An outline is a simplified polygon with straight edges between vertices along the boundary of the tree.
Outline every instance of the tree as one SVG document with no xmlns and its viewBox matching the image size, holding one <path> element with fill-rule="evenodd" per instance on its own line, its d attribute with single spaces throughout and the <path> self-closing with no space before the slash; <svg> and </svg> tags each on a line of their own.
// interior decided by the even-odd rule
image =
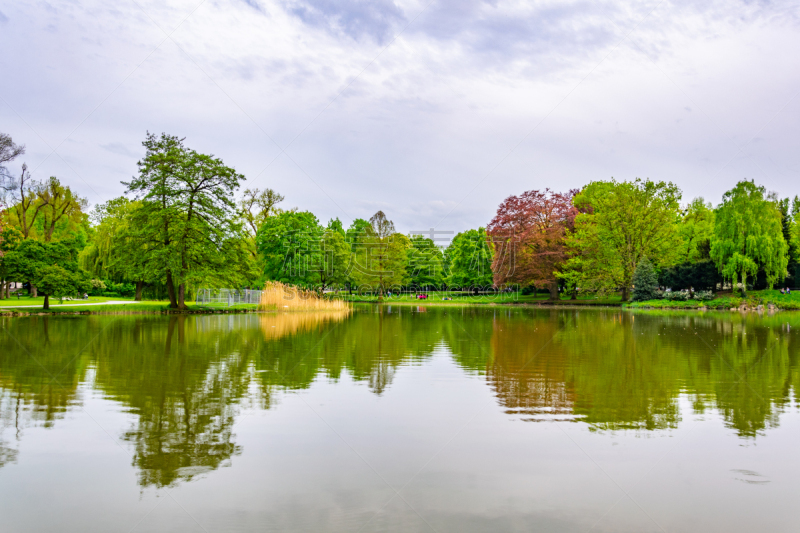
<svg viewBox="0 0 800 533">
<path fill-rule="evenodd" d="M 6 165 L 21 155 L 25 154 L 25 146 L 15 144 L 10 134 L 0 133 L 0 187 L 5 186 L 5 180 L 10 177 L 8 170 Z"/>
<path fill-rule="evenodd" d="M 82 247 L 78 241 L 61 241 L 48 243 L 30 239 L 22 241 L 11 251 L 4 256 L 4 263 L 10 279 L 28 281 L 33 285 L 39 286 L 42 282 L 48 283 L 48 287 L 41 289 L 45 296 L 45 310 L 49 305 L 49 296 L 76 293 L 85 286 L 86 277 L 79 268 L 77 260 L 79 251 Z M 66 286 L 72 287 L 69 291 L 64 292 Z M 51 270 L 55 266 L 59 266 L 60 270 Z M 61 271 L 67 272 L 67 278 Z"/>
<path fill-rule="evenodd" d="M 363 241 L 362 237 L 367 236 L 372 230 L 370 222 L 368 220 L 357 218 L 351 224 L 345 232 L 345 239 L 350 247 L 352 256 L 351 259 L 354 264 L 360 256 L 363 264 L 366 260 L 366 252 L 360 249 L 363 245 Z M 352 294 L 352 287 L 358 283 L 355 273 L 355 268 L 351 268 L 347 277 L 346 284 Z"/>
<path fill-rule="evenodd" d="M 22 239 L 21 233 L 13 226 L 0 224 L 0 299 L 10 298 L 10 286 L 11 280 L 10 271 L 6 261 L 6 254 L 14 250 Z M 4 213 L 0 213 L 0 219 L 4 218 Z"/>
<path fill-rule="evenodd" d="M 264 258 L 264 272 L 268 279 L 297 285 L 310 286 L 319 283 L 320 248 L 323 231 L 316 217 L 310 212 L 287 211 L 267 219 L 260 228 L 256 237 L 258 251 Z"/>
<path fill-rule="evenodd" d="M 215 157 L 199 153 L 184 146 L 183 139 L 162 133 L 160 138 L 148 132 L 144 145 L 146 149 L 146 156 L 138 162 L 139 174 L 130 182 L 123 182 L 127 187 L 126 194 L 132 194 L 143 203 L 137 213 L 135 238 L 148 249 L 147 270 L 166 284 L 171 307 L 184 309 L 187 286 L 196 286 L 202 283 L 225 284 L 238 284 L 244 281 L 246 269 L 242 255 L 241 224 L 236 222 L 236 206 L 233 197 L 244 177 Z"/>
<path fill-rule="evenodd" d="M 356 254 L 358 247 L 361 237 L 371 232 L 372 232 L 372 227 L 369 221 L 362 219 L 355 219 L 345 233 L 346 240 L 351 246 L 351 251 Z"/>
<path fill-rule="evenodd" d="M 49 298 L 52 296 L 61 299 L 65 296 L 77 294 L 87 285 L 83 282 L 84 278 L 79 276 L 78 273 L 72 273 L 57 265 L 52 265 L 43 268 L 37 273 L 36 284 L 40 291 L 44 296 L 44 300 L 43 309 L 49 309 Z"/>
<path fill-rule="evenodd" d="M 145 243 L 138 243 L 135 237 L 137 232 L 132 226 L 137 218 L 137 213 L 143 202 L 130 200 L 122 196 L 96 206 L 90 215 L 94 225 L 91 241 L 82 251 L 79 257 L 81 267 L 98 278 L 109 279 L 120 282 L 128 281 L 135 284 L 135 301 L 141 301 L 143 289 L 148 276 L 146 269 L 147 258 L 149 251 Z"/>
<path fill-rule="evenodd" d="M 628 299 L 634 270 L 643 257 L 650 257 L 656 268 L 674 264 L 680 255 L 681 241 L 678 231 L 680 189 L 671 183 L 637 179 L 632 182 L 592 182 L 574 198 L 575 206 L 582 211 L 575 219 L 575 231 L 566 239 L 572 254 L 568 267 L 581 272 L 581 286 L 602 293 L 621 288 L 623 302 Z"/>
<path fill-rule="evenodd" d="M 338 217 L 329 221 L 326 229 L 338 232 L 344 237 L 346 237 L 346 233 L 343 227 L 343 224 Z"/>
<path fill-rule="evenodd" d="M 795 196 L 792 202 L 792 221 L 790 241 L 790 262 L 792 262 L 794 267 L 791 272 L 794 279 L 794 287 L 800 286 L 800 197 Z"/>
<path fill-rule="evenodd" d="M 378 211 L 369 221 L 369 226 L 364 228 L 362 233 L 356 237 L 355 250 L 351 267 L 351 276 L 356 283 L 362 286 L 368 286 L 382 296 L 391 286 L 402 285 L 408 283 L 407 268 L 408 264 L 407 249 L 412 245 L 406 236 L 395 232 L 394 223 L 387 218 L 382 211 Z"/>
<path fill-rule="evenodd" d="M 269 188 L 263 190 L 257 189 L 245 189 L 242 194 L 242 198 L 238 205 L 240 214 L 246 222 L 246 227 L 253 237 L 254 237 L 267 218 L 277 214 L 277 210 L 276 205 L 284 200 L 284 196 Z"/>
<path fill-rule="evenodd" d="M 444 273 L 443 254 L 441 249 L 435 244 L 433 240 L 422 235 L 413 235 L 410 239 L 411 246 L 407 250 L 410 284 L 416 287 L 440 287 L 444 279 Z"/>
<path fill-rule="evenodd" d="M 344 232 L 330 227 L 324 231 L 321 240 L 321 248 L 319 256 L 318 275 L 320 287 L 320 291 L 324 292 L 326 288 L 333 286 L 339 286 L 344 284 L 348 279 L 351 255 L 350 247 L 345 240 Z"/>
<path fill-rule="evenodd" d="M 674 290 L 688 290 L 692 291 L 701 290 L 707 290 L 716 291 L 718 285 L 725 281 L 715 264 L 710 259 L 694 262 L 686 262 L 668 267 L 662 269 L 659 275 L 659 284 Z"/>
<path fill-rule="evenodd" d="M 742 292 L 746 292 L 748 276 L 755 276 L 760 268 L 764 268 L 768 286 L 771 290 L 776 281 L 785 279 L 788 262 L 788 246 L 783 237 L 782 219 L 780 210 L 774 202 L 765 199 L 765 188 L 756 185 L 753 181 L 743 180 L 723 195 L 723 202 L 716 210 L 716 222 L 714 235 L 712 239 L 710 255 L 725 278 L 730 280 L 735 285 L 741 278 Z"/>
<path fill-rule="evenodd" d="M 41 211 L 43 205 L 38 199 L 38 193 L 42 185 L 32 178 L 27 169 L 27 165 L 23 163 L 19 181 L 14 186 L 12 194 L 13 205 L 9 212 L 14 220 L 11 221 L 19 227 L 24 239 L 30 238 L 37 218 Z"/>
<path fill-rule="evenodd" d="M 572 202 L 577 190 L 559 194 L 546 189 L 528 191 L 518 196 L 510 196 L 501 203 L 495 216 L 487 227 L 487 232 L 496 247 L 492 266 L 495 286 L 500 286 L 510 282 L 548 288 L 552 300 L 559 300 L 558 282 L 569 251 L 565 242 L 566 235 L 574 227 L 574 220 L 578 212 Z"/>
<path fill-rule="evenodd" d="M 88 206 L 88 201 L 74 194 L 69 186 L 63 186 L 57 178 L 53 176 L 46 182 L 40 186 L 36 192 L 36 197 L 37 210 L 41 210 L 43 217 L 43 237 L 46 242 L 50 242 L 57 225 L 60 221 L 69 224 L 69 230 L 74 231 L 75 227 L 82 221 L 83 210 Z"/>
<path fill-rule="evenodd" d="M 793 201 L 788 197 L 778 201 L 777 204 L 781 212 L 782 220 L 782 231 L 784 239 L 788 246 L 787 257 L 788 255 L 787 276 L 791 278 L 796 286 L 798 279 L 797 273 L 798 267 L 798 245 L 799 243 L 796 237 L 796 232 L 798 221 L 797 216 L 800 209 L 800 198 L 796 196 Z"/>
<path fill-rule="evenodd" d="M 481 288 L 493 286 L 493 274 L 492 270 L 493 256 L 493 250 L 487 234 L 485 228 L 481 227 L 457 234 L 446 250 L 445 254 L 448 270 L 446 281 L 449 287 L 467 288 L 476 292 Z"/>
<path fill-rule="evenodd" d="M 632 299 L 635 301 L 645 301 L 657 298 L 658 280 L 657 276 L 652 264 L 647 257 L 643 257 L 640 261 L 636 268 L 632 279 L 633 287 Z"/>
<path fill-rule="evenodd" d="M 243 227 L 247 235 L 246 242 L 251 258 L 251 270 L 255 273 L 262 268 L 255 239 L 259 228 L 263 225 L 267 218 L 278 214 L 283 211 L 275 206 L 284 200 L 284 196 L 271 189 L 262 190 L 256 189 L 247 189 L 243 192 L 242 197 L 238 204 L 239 215 L 243 223 Z"/>
<path fill-rule="evenodd" d="M 682 214 L 679 230 L 684 246 L 679 262 L 693 263 L 710 259 L 710 242 L 714 232 L 714 210 L 710 203 L 705 203 L 702 197 L 698 197 L 686 206 Z"/>
</svg>

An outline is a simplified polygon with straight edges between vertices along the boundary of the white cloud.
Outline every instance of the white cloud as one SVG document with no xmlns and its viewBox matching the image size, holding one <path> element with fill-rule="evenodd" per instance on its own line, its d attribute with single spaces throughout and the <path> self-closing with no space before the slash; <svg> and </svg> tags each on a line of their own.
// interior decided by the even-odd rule
<svg viewBox="0 0 800 533">
<path fill-rule="evenodd" d="M 98 203 L 122 192 L 120 182 L 134 174 L 146 130 L 187 136 L 187 145 L 219 156 L 249 177 L 247 186 L 270 186 L 287 195 L 287 204 L 314 211 L 320 219 L 367 217 L 380 207 L 404 230 L 441 226 L 457 231 L 486 224 L 503 197 L 533 188 L 568 189 L 596 179 L 646 177 L 676 181 L 688 199 L 700 194 L 715 202 L 739 178 L 750 177 L 786 195 L 795 194 L 800 166 L 792 140 L 797 138 L 800 82 L 796 7 L 790 2 L 709 2 L 699 8 L 693 2 L 596 2 L 437 0 L 388 1 L 266 0 L 153 2 L 139 4 L 63 1 L 19 3 L 4 8 L 0 46 L 8 51 L 0 84 L 0 128 L 28 146 L 27 162 L 40 178 L 55 174 Z"/>
</svg>

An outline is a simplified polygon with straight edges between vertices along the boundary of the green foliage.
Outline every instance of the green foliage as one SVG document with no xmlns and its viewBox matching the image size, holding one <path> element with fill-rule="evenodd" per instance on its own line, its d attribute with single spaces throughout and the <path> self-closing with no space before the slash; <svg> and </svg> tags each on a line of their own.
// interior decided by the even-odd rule
<svg viewBox="0 0 800 533">
<path fill-rule="evenodd" d="M 444 278 L 443 254 L 440 248 L 435 245 L 434 241 L 421 235 L 413 235 L 410 239 L 411 246 L 407 249 L 410 285 L 417 287 L 440 287 Z"/>
<path fill-rule="evenodd" d="M 662 269 L 659 276 L 659 284 L 672 289 L 673 291 L 686 289 L 699 290 L 715 290 L 719 284 L 724 281 L 715 264 L 710 259 L 693 262 L 687 262 Z"/>
<path fill-rule="evenodd" d="M 320 246 L 323 230 L 313 213 L 288 211 L 266 219 L 264 223 L 259 229 L 256 239 L 257 248 L 264 260 L 264 272 L 268 279 L 297 285 L 306 286 L 317 284 L 320 278 L 317 266 L 322 263 Z"/>
<path fill-rule="evenodd" d="M 760 267 L 766 274 L 768 288 L 772 288 L 776 282 L 785 278 L 788 264 L 788 246 L 784 239 L 781 212 L 775 203 L 765 198 L 765 189 L 745 180 L 740 182 L 732 189 L 724 194 L 722 204 L 717 208 L 715 230 L 711 245 L 711 256 L 726 279 L 735 284 L 740 278 L 743 291 L 747 289 L 747 280 L 749 276 L 755 277 Z"/>
<path fill-rule="evenodd" d="M 130 225 L 136 218 L 136 211 L 142 207 L 142 202 L 130 200 L 123 196 L 95 206 L 90 216 L 94 223 L 92 240 L 82 251 L 79 258 L 82 267 L 96 277 L 139 281 L 145 279 L 145 259 L 132 237 L 138 231 Z"/>
<path fill-rule="evenodd" d="M 683 263 L 693 263 L 710 259 L 710 242 L 714 232 L 714 211 L 712 205 L 704 202 L 703 198 L 695 198 L 684 210 L 679 227 L 679 232 L 683 242 L 683 250 L 679 259 Z"/>
<path fill-rule="evenodd" d="M 407 284 L 409 280 L 408 271 L 408 258 L 407 251 L 411 246 L 410 240 L 404 235 L 395 232 L 393 223 L 385 215 L 382 211 L 378 211 L 370 220 L 369 226 L 365 228 L 355 223 L 358 233 L 350 233 L 355 239 L 353 246 L 354 251 L 351 265 L 350 276 L 354 283 L 361 288 L 376 291 L 382 296 L 389 289 Z"/>
<path fill-rule="evenodd" d="M 800 197 L 795 196 L 792 203 L 792 209 L 791 211 L 792 221 L 790 229 L 790 251 L 791 253 L 790 258 L 794 260 L 796 263 L 800 263 Z M 800 280 L 796 280 L 796 283 L 800 283 Z"/>
<path fill-rule="evenodd" d="M 344 232 L 341 228 L 341 222 L 338 230 L 329 228 L 323 234 L 321 241 L 321 252 L 319 256 L 319 263 L 317 267 L 320 286 L 320 290 L 324 291 L 327 288 L 333 286 L 342 286 L 348 281 L 351 255 L 350 247 L 345 240 Z"/>
<path fill-rule="evenodd" d="M 645 257 L 653 258 L 655 268 L 672 265 L 680 255 L 681 239 L 678 231 L 680 190 L 672 183 L 636 179 L 632 182 L 592 182 L 575 197 L 575 204 L 582 213 L 575 219 L 575 231 L 567 240 L 574 256 L 568 264 L 568 268 L 582 272 L 581 286 L 586 289 L 606 294 L 622 287 L 623 301 L 627 298 L 634 271 L 640 260 Z"/>
<path fill-rule="evenodd" d="M 657 298 L 658 284 L 657 276 L 652 264 L 647 257 L 643 257 L 640 261 L 635 270 L 633 275 L 632 282 L 634 287 L 632 297 L 633 301 L 641 301 L 653 299 Z"/>
<path fill-rule="evenodd" d="M 21 241 L 12 251 L 5 254 L 4 261 L 4 266 L 10 279 L 24 280 L 37 287 L 45 296 L 44 309 L 48 308 L 49 302 L 49 296 L 77 295 L 80 291 L 88 289 L 90 285 L 88 275 L 79 269 L 77 259 L 81 244 L 75 241 L 45 242 L 29 239 Z"/>
<path fill-rule="evenodd" d="M 63 268 L 57 265 L 50 265 L 39 270 L 34 281 L 40 292 L 45 295 L 44 309 L 49 308 L 49 297 L 55 297 L 62 299 L 66 296 L 78 296 L 79 293 L 87 288 L 86 278 L 77 272 L 70 272 Z"/>
<path fill-rule="evenodd" d="M 357 253 L 359 242 L 361 242 L 365 236 L 372 232 L 372 227 L 369 221 L 362 219 L 355 219 L 346 231 L 346 240 L 351 247 L 352 253 Z"/>
<path fill-rule="evenodd" d="M 491 270 L 493 255 L 493 249 L 484 228 L 480 226 L 477 230 L 473 229 L 457 234 L 445 252 L 448 271 L 446 282 L 450 287 L 458 287 L 472 289 L 484 288 L 493 286 L 493 275 Z"/>
<path fill-rule="evenodd" d="M 328 230 L 335 231 L 339 233 L 344 237 L 346 237 L 346 233 L 343 227 L 343 225 L 339 218 L 337 218 L 329 220 L 327 227 Z"/>
<path fill-rule="evenodd" d="M 143 144 L 148 152 L 138 164 L 140 174 L 127 184 L 127 193 L 135 194 L 142 203 L 133 218 L 130 236 L 140 254 L 148 278 L 166 282 L 172 307 L 185 308 L 186 286 L 219 285 L 239 286 L 247 282 L 247 252 L 233 197 L 244 177 L 219 159 L 209 155 L 201 154 L 184 146 L 182 139 L 164 133 L 159 137 L 149 133 Z"/>
</svg>

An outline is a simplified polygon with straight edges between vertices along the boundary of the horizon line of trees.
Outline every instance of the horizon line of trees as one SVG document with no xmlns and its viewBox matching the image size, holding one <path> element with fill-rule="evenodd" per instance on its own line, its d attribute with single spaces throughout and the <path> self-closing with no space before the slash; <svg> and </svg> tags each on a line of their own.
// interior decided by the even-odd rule
<svg viewBox="0 0 800 533">
<path fill-rule="evenodd" d="M 682 193 L 674 183 L 647 179 L 595 181 L 576 191 L 531 190 L 505 199 L 487 226 L 460 232 L 445 248 L 423 235 L 402 235 L 382 210 L 367 219 L 356 219 L 346 229 L 337 217 L 323 226 L 312 212 L 277 207 L 285 198 L 274 190 L 244 189 L 236 202 L 236 195 L 246 178 L 218 158 L 192 150 L 177 136 L 147 133 L 143 146 L 147 150 L 123 195 L 88 209 L 88 201 L 54 177 L 38 182 L 24 165 L 16 176 L 6 166 L 26 151 L 6 134 L 0 135 L 0 298 L 8 298 L 11 282 L 24 282 L 32 295 L 44 294 L 46 308 L 50 298 L 111 291 L 140 300 L 146 296 L 168 299 L 172 308 L 184 309 L 197 288 L 260 288 L 269 279 L 321 290 L 358 288 L 382 295 L 398 288 L 462 288 L 476 291 L 514 286 L 547 291 L 554 300 L 564 294 L 620 292 L 624 301 L 630 297 L 637 265 L 648 263 L 661 286 L 674 289 L 715 290 L 724 286 L 766 288 L 800 277 L 800 198 L 782 198 L 745 179 L 726 192 L 716 208 L 699 197 L 681 206 Z"/>
</svg>

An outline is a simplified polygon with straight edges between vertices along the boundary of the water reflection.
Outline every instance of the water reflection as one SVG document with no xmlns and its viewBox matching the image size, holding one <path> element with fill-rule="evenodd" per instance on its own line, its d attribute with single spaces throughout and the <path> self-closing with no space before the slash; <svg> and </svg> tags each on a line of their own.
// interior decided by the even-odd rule
<svg viewBox="0 0 800 533">
<path fill-rule="evenodd" d="M 578 421 L 596 431 L 623 430 L 649 431 L 676 428 L 681 422 L 680 398 L 688 398 L 697 414 L 714 408 L 740 437 L 753 438 L 779 423 L 780 413 L 798 400 L 798 337 L 794 329 L 800 318 L 789 314 L 767 317 L 722 313 L 697 314 L 491 308 L 428 308 L 426 312 L 397 306 L 383 309 L 365 308 L 352 315 L 320 314 L 146 317 L 2 318 L 0 340 L 0 467 L 18 459 L 19 440 L 28 426 L 52 426 L 67 412 L 81 405 L 82 388 L 91 389 L 120 404 L 134 421 L 119 437 L 130 445 L 141 486 L 170 486 L 227 465 L 242 451 L 233 429 L 243 407 L 273 408 L 282 392 L 309 388 L 316 379 L 338 382 L 345 373 L 377 395 L 389 394 L 399 367 L 425 363 L 439 347 L 447 349 L 453 362 L 467 373 L 482 376 L 509 417 L 529 421 Z"/>
</svg>

